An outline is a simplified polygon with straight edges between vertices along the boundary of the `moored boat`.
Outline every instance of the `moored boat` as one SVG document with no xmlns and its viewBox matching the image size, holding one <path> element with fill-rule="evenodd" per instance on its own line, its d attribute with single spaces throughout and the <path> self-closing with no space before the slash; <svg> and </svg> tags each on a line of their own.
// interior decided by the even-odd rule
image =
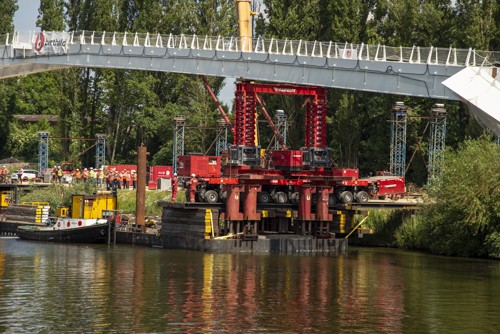
<svg viewBox="0 0 500 334">
<path fill-rule="evenodd" d="M 106 243 L 110 234 L 112 217 L 117 209 L 117 204 L 116 193 L 112 192 L 101 192 L 91 195 L 73 195 L 72 200 L 71 208 L 59 208 L 57 211 L 58 217 L 55 222 L 48 225 L 39 225 L 19 226 L 16 233 L 20 239 L 53 242 L 80 243 Z"/>
<path fill-rule="evenodd" d="M 19 226 L 17 230 L 17 234 L 20 239 L 42 241 L 74 243 L 103 243 L 107 242 L 110 228 L 110 224 L 107 219 L 83 219 L 59 218 L 53 226 Z"/>
</svg>

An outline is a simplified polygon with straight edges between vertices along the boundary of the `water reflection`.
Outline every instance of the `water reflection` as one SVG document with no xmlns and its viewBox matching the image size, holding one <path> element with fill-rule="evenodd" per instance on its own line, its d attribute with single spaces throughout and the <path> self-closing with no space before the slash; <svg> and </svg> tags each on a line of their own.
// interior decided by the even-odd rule
<svg viewBox="0 0 500 334">
<path fill-rule="evenodd" d="M 46 244 L 0 238 L 0 332 L 98 332 L 222 333 L 251 332 L 274 333 L 376 332 L 387 333 L 416 332 L 447 332 L 451 322 L 458 331 L 490 332 L 498 322 L 500 266 L 499 262 L 442 258 L 392 250 L 351 250 L 345 255 L 335 257 L 319 256 L 306 256 L 210 254 L 198 252 L 121 246 L 89 246 Z"/>
</svg>

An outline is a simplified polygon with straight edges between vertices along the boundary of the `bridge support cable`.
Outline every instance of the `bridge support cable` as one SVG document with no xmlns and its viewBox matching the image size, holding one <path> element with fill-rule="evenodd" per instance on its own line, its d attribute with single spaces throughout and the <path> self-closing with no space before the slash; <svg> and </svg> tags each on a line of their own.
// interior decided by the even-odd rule
<svg viewBox="0 0 500 334">
<path fill-rule="evenodd" d="M 392 109 L 391 132 L 391 138 L 390 149 L 391 153 L 390 160 L 390 171 L 392 175 L 404 176 L 406 163 L 406 143 L 407 121 L 407 111 L 408 109 L 403 102 L 396 102 Z"/>
<path fill-rule="evenodd" d="M 428 162 L 428 179 L 430 183 L 432 180 L 441 176 L 443 167 L 443 162 L 445 146 L 446 128 L 446 119 L 447 113 L 443 104 L 435 104 L 431 111 L 430 124 L 429 153 Z"/>
<path fill-rule="evenodd" d="M 40 131 L 39 134 L 38 156 L 38 171 L 41 175 L 43 171 L 47 168 L 48 168 L 48 164 L 49 142 L 49 133 L 44 131 Z"/>
<path fill-rule="evenodd" d="M 176 173 L 178 172 L 178 157 L 184 155 L 184 150 L 185 128 L 186 116 L 182 115 L 179 115 L 174 118 L 174 129 L 173 152 L 173 159 L 172 157 L 173 172 Z"/>
</svg>

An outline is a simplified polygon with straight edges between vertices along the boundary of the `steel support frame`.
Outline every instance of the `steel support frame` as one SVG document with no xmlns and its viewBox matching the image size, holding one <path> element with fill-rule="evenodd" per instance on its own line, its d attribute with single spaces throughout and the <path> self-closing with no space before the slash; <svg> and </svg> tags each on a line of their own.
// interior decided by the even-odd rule
<svg viewBox="0 0 500 334">
<path fill-rule="evenodd" d="M 48 164 L 49 144 L 49 134 L 48 132 L 41 131 L 39 134 L 38 156 L 38 171 L 41 175 L 44 169 L 48 168 Z"/>
<path fill-rule="evenodd" d="M 221 156 L 223 151 L 227 149 L 227 142 L 228 128 L 226 123 L 224 119 L 222 119 L 217 121 L 217 125 L 218 125 L 217 129 L 216 148 L 216 156 Z"/>
<path fill-rule="evenodd" d="M 95 165 L 97 169 L 102 168 L 105 164 L 106 144 L 106 135 L 104 134 L 96 134 L 96 156 Z"/>
<path fill-rule="evenodd" d="M 390 147 L 391 151 L 390 162 L 390 171 L 392 175 L 404 176 L 406 165 L 406 144 L 407 122 L 407 108 L 403 102 L 397 102 L 392 109 L 391 132 L 391 142 Z"/>
<path fill-rule="evenodd" d="M 186 116 L 182 115 L 179 115 L 174 118 L 174 127 L 173 150 L 173 159 L 172 157 L 173 172 L 176 173 L 178 172 L 178 157 L 184 155 L 184 148 L 185 130 Z"/>
<path fill-rule="evenodd" d="M 285 146 L 286 146 L 287 138 L 287 119 L 286 115 L 283 110 L 276 110 L 275 117 L 275 124 L 276 130 L 279 135 L 282 139 Z M 278 139 L 275 142 L 275 150 L 280 150 L 282 147 Z"/>
<path fill-rule="evenodd" d="M 447 114 L 446 110 L 442 104 L 435 104 L 431 111 L 430 124 L 429 153 L 428 160 L 428 180 L 430 181 L 441 176 L 442 174 L 446 132 L 446 118 Z"/>
</svg>

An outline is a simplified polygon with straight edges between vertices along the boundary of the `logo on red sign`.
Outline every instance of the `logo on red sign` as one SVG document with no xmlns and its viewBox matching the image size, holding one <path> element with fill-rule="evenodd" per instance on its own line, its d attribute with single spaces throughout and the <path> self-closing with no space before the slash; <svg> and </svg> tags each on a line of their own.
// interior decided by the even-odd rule
<svg viewBox="0 0 500 334">
<path fill-rule="evenodd" d="M 35 41 L 34 48 L 36 52 L 40 52 L 41 51 L 45 44 L 45 36 L 41 31 L 37 36 L 37 37 Z"/>
</svg>

